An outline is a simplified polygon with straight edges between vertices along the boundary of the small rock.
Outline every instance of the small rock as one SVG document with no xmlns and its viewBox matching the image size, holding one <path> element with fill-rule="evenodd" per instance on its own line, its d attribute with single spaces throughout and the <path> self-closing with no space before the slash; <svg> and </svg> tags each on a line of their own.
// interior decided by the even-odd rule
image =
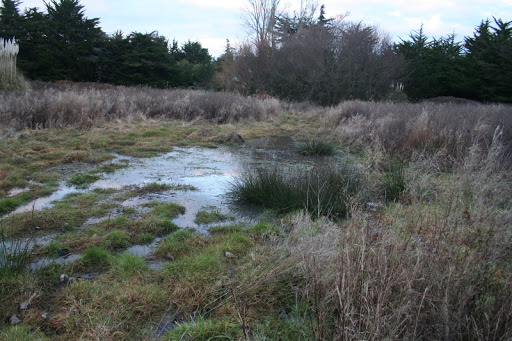
<svg viewBox="0 0 512 341">
<path fill-rule="evenodd" d="M 36 230 L 40 230 L 43 228 L 39 226 L 36 226 L 35 228 Z"/>
<path fill-rule="evenodd" d="M 228 258 L 234 258 L 235 256 L 235 255 L 227 251 L 225 253 L 225 257 Z"/>
<path fill-rule="evenodd" d="M 59 278 L 61 283 L 68 283 L 69 279 L 69 276 L 65 274 L 61 274 Z"/>
<path fill-rule="evenodd" d="M 57 253 L 59 257 L 63 257 L 69 255 L 70 252 L 69 249 L 59 249 Z"/>
<path fill-rule="evenodd" d="M 15 325 L 20 323 L 22 322 L 21 317 L 20 315 L 14 315 L 10 317 L 9 321 L 11 325 Z"/>
<path fill-rule="evenodd" d="M 43 313 L 41 316 L 43 319 L 48 319 L 50 315 L 48 312 Z"/>
<path fill-rule="evenodd" d="M 30 305 L 30 301 L 28 300 L 23 302 L 22 302 L 19 307 L 20 310 L 24 310 L 28 309 L 28 308 Z"/>
</svg>

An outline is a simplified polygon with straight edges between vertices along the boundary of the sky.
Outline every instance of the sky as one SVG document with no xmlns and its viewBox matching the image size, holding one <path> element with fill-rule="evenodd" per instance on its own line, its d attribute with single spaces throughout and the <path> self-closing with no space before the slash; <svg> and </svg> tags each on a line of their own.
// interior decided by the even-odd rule
<svg viewBox="0 0 512 341">
<path fill-rule="evenodd" d="M 225 50 L 227 38 L 234 47 L 249 36 L 241 18 L 247 5 L 247 0 L 84 0 L 80 2 L 84 7 L 87 18 L 99 18 L 102 30 L 108 34 L 120 30 L 127 34 L 135 31 L 145 33 L 156 31 L 170 40 L 175 39 L 181 44 L 189 40 L 200 42 L 202 46 L 208 48 L 211 55 L 218 57 Z M 318 0 L 319 5 L 324 3 L 327 17 L 334 17 L 338 15 L 348 13 L 346 20 L 375 25 L 382 31 L 388 33 L 394 41 L 400 42 L 400 38 L 407 39 L 411 32 L 419 29 L 422 24 L 425 34 L 430 37 L 439 37 L 454 33 L 457 40 L 462 41 L 465 36 L 472 36 L 475 28 L 483 20 L 494 17 L 507 21 L 512 21 L 512 0 L 347 0 Z M 21 0 L 20 9 L 36 7 L 43 11 L 45 7 L 43 0 Z M 290 1 L 280 0 L 290 14 L 300 6 L 301 0 Z"/>
</svg>

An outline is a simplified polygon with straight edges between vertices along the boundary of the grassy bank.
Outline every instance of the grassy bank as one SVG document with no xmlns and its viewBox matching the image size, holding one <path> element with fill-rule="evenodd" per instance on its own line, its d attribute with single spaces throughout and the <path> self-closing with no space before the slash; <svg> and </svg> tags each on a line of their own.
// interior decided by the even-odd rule
<svg viewBox="0 0 512 341">
<path fill-rule="evenodd" d="M 49 209 L 13 215 L 0 221 L 3 239 L 0 243 L 0 339 L 13 340 L 95 340 L 388 340 L 506 340 L 512 338 L 512 256 L 511 107 L 497 105 L 420 103 L 410 104 L 347 102 L 333 108 L 260 101 L 235 95 L 129 88 L 108 89 L 43 87 L 30 93 L 5 93 L 0 104 L 3 129 L 0 145 L 0 212 L 8 212 L 31 199 L 50 193 L 60 181 L 86 187 L 88 176 L 98 176 L 126 165 L 100 166 L 113 152 L 140 157 L 156 155 L 178 146 L 208 146 L 241 143 L 236 139 L 287 134 L 301 141 L 325 141 L 329 151 L 323 158 L 304 152 L 312 161 L 325 165 L 300 172 L 278 168 L 250 169 L 234 187 L 235 198 L 272 211 L 273 223 L 233 223 L 229 217 L 206 207 L 196 217 L 198 224 L 216 224 L 205 234 L 179 229 L 171 220 L 184 213 L 182 207 L 171 202 L 150 201 L 137 208 L 122 207 L 121 202 L 142 193 L 195 190 L 191 187 L 149 184 L 144 187 L 72 193 Z M 38 257 L 56 258 L 70 250 L 84 253 L 81 258 L 62 264 L 54 264 L 29 271 L 25 266 Z M 58 235 L 49 243 L 27 253 L 21 240 L 50 232 Z M 131 245 L 149 245 L 159 240 L 151 262 L 125 252 Z M 17 315 L 21 323 L 12 326 L 8 320 Z M 19 243 L 8 247 L 14 236 Z"/>
</svg>

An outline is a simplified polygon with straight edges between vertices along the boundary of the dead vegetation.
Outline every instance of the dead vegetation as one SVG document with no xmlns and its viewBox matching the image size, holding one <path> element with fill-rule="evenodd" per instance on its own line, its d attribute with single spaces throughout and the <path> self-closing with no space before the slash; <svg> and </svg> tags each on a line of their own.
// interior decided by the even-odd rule
<svg viewBox="0 0 512 341">
<path fill-rule="evenodd" d="M 99 149 L 143 156 L 153 147 L 204 143 L 203 139 L 235 131 L 245 138 L 277 133 L 324 138 L 349 152 L 348 159 L 356 160 L 368 183 L 365 195 L 354 194 L 345 200 L 348 217 L 334 222 L 324 217 L 312 217 L 302 210 L 279 216 L 277 226 L 261 223 L 252 226 L 230 225 L 212 227 L 209 235 L 200 235 L 188 230 L 176 231 L 169 215 L 164 217 L 156 202 L 151 210 L 126 216 L 100 222 L 89 228 L 64 235 L 53 248 L 87 249 L 89 264 L 80 260 L 68 265 L 50 266 L 35 272 L 0 272 L 2 320 L 17 312 L 22 315 L 21 327 L 1 326 L 0 337 L 15 339 L 47 336 L 53 340 L 82 339 L 207 340 L 213 337 L 228 340 L 505 340 L 512 339 L 512 265 L 512 246 L 511 107 L 500 105 L 437 103 L 400 104 L 351 101 L 329 109 L 264 102 L 232 95 L 124 88 L 100 89 L 47 88 L 33 95 L 49 107 L 32 121 L 28 103 L 13 114 L 5 114 L 30 95 L 19 93 L 2 104 L 2 122 L 12 128 L 12 136 L 4 138 L 0 171 L 3 194 L 35 175 L 24 169 L 35 169 L 38 163 L 61 164 L 70 156 L 69 146 L 80 144 L 78 160 L 97 159 Z M 15 229 L 19 236 L 39 225 L 55 230 L 67 230 L 59 221 L 77 227 L 87 216 L 102 216 L 114 206 L 99 200 L 108 193 L 69 196 L 51 210 L 14 216 L 3 222 L 5 228 Z M 151 269 L 142 258 L 117 252 L 121 241 L 152 240 L 164 230 L 171 233 L 162 239 L 156 257 L 165 262 L 161 270 Z M 78 277 L 83 269 L 93 267 L 101 261 L 101 273 L 92 279 L 63 284 L 57 279 L 63 271 Z M 248 101 L 233 112 L 216 106 L 191 109 L 197 104 L 220 100 Z M 386 195 L 368 203 L 368 188 L 386 189 Z M 92 129 L 53 129 L 29 131 L 21 128 L 57 127 L 61 125 Z M 36 293 L 29 310 L 20 312 L 18 306 Z M 159 184 L 151 184 L 142 190 L 165 190 Z M 390 160 L 397 160 L 398 170 L 390 166 Z M 54 112 L 57 104 L 63 108 Z"/>
</svg>

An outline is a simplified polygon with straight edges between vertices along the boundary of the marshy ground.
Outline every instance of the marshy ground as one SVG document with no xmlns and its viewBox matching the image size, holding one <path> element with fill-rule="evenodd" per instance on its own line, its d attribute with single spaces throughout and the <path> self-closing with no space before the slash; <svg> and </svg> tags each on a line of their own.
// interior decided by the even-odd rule
<svg viewBox="0 0 512 341">
<path fill-rule="evenodd" d="M 9 120 L 6 113 L 22 95 L 17 93 L 5 98 L 3 109 L 5 125 L 0 142 L 0 210 L 1 246 L 0 292 L 1 338 L 9 340 L 79 339 L 124 340 L 274 340 L 431 339 L 504 340 L 512 337 L 512 273 L 511 252 L 512 190 L 510 173 L 511 107 L 473 104 L 405 104 L 349 102 L 327 109 L 221 95 L 121 88 L 112 90 L 61 89 L 59 110 L 41 111 L 28 123 L 29 112 Z M 50 105 L 56 90 L 44 89 L 31 96 Z M 168 100 L 164 103 L 143 103 L 141 98 Z M 97 101 L 94 109 L 89 108 L 88 97 Z M 71 99 L 63 110 L 62 97 Z M 73 120 L 68 116 L 90 114 Z"/>
</svg>

